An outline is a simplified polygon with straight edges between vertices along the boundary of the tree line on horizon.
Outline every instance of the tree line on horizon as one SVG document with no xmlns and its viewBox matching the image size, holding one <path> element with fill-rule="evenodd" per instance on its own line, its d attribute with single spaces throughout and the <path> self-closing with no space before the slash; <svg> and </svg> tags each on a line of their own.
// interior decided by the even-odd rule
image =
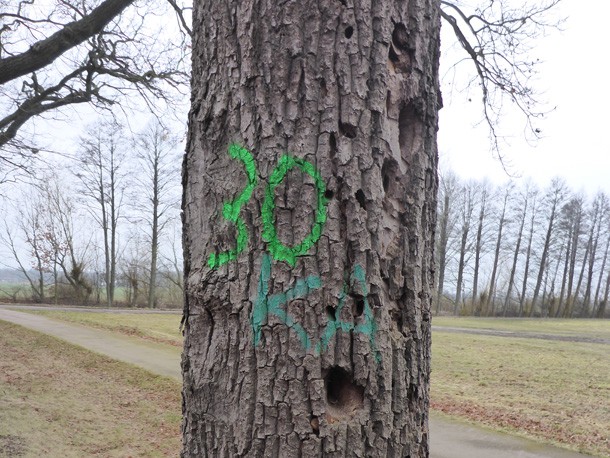
<svg viewBox="0 0 610 458">
<path fill-rule="evenodd" d="M 610 291 L 610 270 L 608 266 L 608 253 L 610 245 L 610 198 L 602 191 L 591 197 L 575 191 L 561 178 L 554 178 L 549 185 L 542 189 L 527 181 L 512 181 L 499 185 L 483 180 L 463 180 L 450 170 L 439 173 L 436 243 L 437 288 L 434 306 L 436 314 L 490 316 L 603 318 L 607 315 L 607 304 Z"/>
</svg>

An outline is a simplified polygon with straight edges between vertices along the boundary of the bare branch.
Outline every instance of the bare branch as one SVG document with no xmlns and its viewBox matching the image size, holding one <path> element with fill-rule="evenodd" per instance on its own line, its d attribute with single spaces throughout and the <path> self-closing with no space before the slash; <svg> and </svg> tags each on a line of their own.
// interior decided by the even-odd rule
<svg viewBox="0 0 610 458">
<path fill-rule="evenodd" d="M 28 51 L 18 55 L 0 59 L 0 85 L 40 69 L 48 65 L 68 50 L 76 46 L 96 34 L 102 31 L 104 27 L 124 10 L 136 0 L 106 0 L 88 15 L 77 21 L 67 24 L 59 31 L 47 38 L 34 44 Z"/>
</svg>

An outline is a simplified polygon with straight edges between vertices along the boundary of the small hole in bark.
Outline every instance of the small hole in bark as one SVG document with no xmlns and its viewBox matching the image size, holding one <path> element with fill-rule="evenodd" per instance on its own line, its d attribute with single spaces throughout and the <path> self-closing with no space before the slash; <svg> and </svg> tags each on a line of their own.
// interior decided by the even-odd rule
<svg viewBox="0 0 610 458">
<path fill-rule="evenodd" d="M 366 210 L 366 207 L 365 196 L 362 190 L 360 189 L 355 193 L 355 197 L 361 207 L 362 208 Z"/>
<path fill-rule="evenodd" d="M 327 88 L 326 83 L 324 78 L 321 78 L 320 83 L 320 97 L 321 99 L 326 98 L 327 94 Z"/>
<path fill-rule="evenodd" d="M 329 370 L 325 378 L 325 385 L 328 405 L 332 408 L 334 415 L 345 413 L 350 413 L 355 410 L 362 408 L 364 396 L 364 388 L 355 383 L 351 374 L 339 367 L 335 366 Z"/>
<path fill-rule="evenodd" d="M 395 161 L 391 159 L 385 158 L 381 170 L 382 182 L 383 188 L 385 193 L 393 192 L 392 186 L 392 182 L 396 180 L 396 173 L 397 165 Z"/>
<path fill-rule="evenodd" d="M 331 190 L 327 189 L 324 194 L 325 198 L 328 199 L 332 199 L 334 196 L 334 192 Z"/>
<path fill-rule="evenodd" d="M 315 436 L 319 436 L 319 420 L 317 416 L 314 416 L 312 415 L 310 422 L 313 432 L 317 435 Z"/>
<path fill-rule="evenodd" d="M 362 315 L 364 311 L 365 304 L 364 297 L 360 295 L 352 295 L 353 298 L 352 313 L 355 318 L 358 317 L 362 316 Z"/>
<path fill-rule="evenodd" d="M 331 132 L 329 140 L 330 152 L 330 154 L 331 158 L 336 156 L 337 150 L 338 152 L 337 145 L 336 136 L 334 132 Z"/>
<path fill-rule="evenodd" d="M 390 45 L 389 52 L 389 58 L 391 62 L 396 63 L 399 61 L 399 57 L 395 51 L 395 50 L 393 45 Z"/>
<path fill-rule="evenodd" d="M 398 310 L 393 310 L 389 313 L 392 319 L 396 324 L 397 329 L 398 331 L 402 331 L 403 326 L 403 322 L 402 313 Z"/>
<path fill-rule="evenodd" d="M 356 126 L 353 125 L 348 123 L 339 122 L 339 130 L 342 135 L 348 138 L 352 139 L 356 137 L 357 135 L 357 130 Z"/>
<path fill-rule="evenodd" d="M 353 35 L 353 31 L 354 31 L 352 26 L 348 26 L 345 30 L 345 37 L 349 39 Z"/>
<path fill-rule="evenodd" d="M 336 310 L 335 308 L 331 306 L 327 306 L 326 309 L 327 316 L 329 320 L 334 321 L 336 321 Z"/>
</svg>

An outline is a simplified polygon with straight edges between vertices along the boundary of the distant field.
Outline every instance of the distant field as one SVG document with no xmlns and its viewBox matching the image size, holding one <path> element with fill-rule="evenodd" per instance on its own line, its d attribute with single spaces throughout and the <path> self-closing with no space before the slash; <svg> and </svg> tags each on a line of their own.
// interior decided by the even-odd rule
<svg viewBox="0 0 610 458">
<path fill-rule="evenodd" d="M 607 433 L 610 429 L 610 346 L 602 344 L 566 342 L 473 335 L 435 331 L 433 335 L 431 400 L 433 409 L 455 416 L 482 423 L 495 428 L 558 444 L 599 456 L 610 456 L 610 447 Z M 118 314 L 44 311 L 44 315 L 125 333 L 180 346 L 182 338 L 178 330 L 181 315 L 149 314 Z M 518 320 L 462 318 L 435 318 L 432 324 L 440 326 L 493 329 L 550 334 L 610 337 L 608 321 L 576 320 Z"/>
<path fill-rule="evenodd" d="M 180 448 L 180 386 L 178 382 L 153 375 L 139 368 L 104 357 L 44 335 L 0 321 L 0 457 L 83 457 L 87 456 L 120 457 L 173 457 Z"/>
<path fill-rule="evenodd" d="M 464 328 L 502 330 L 520 332 L 533 332 L 547 334 L 553 334 L 569 336 L 574 335 L 610 339 L 610 320 L 592 319 L 531 319 L 497 318 L 455 317 L 433 317 L 432 322 L 433 326 L 460 327 Z"/>
</svg>

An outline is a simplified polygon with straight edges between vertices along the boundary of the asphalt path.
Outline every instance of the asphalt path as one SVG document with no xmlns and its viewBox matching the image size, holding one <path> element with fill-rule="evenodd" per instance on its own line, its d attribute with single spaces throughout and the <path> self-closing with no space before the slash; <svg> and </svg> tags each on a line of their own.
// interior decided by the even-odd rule
<svg viewBox="0 0 610 458">
<path fill-rule="evenodd" d="M 58 338 L 112 358 L 139 366 L 151 372 L 181 381 L 180 362 L 180 349 L 102 330 L 65 322 L 19 311 L 13 306 L 0 306 L 0 319 L 32 329 Z M 584 458 L 588 456 L 502 433 L 495 432 L 466 423 L 451 421 L 432 414 L 430 420 L 431 458 Z M 61 309 L 75 309 L 61 306 Z M 79 310 L 100 310 L 77 308 Z"/>
</svg>

